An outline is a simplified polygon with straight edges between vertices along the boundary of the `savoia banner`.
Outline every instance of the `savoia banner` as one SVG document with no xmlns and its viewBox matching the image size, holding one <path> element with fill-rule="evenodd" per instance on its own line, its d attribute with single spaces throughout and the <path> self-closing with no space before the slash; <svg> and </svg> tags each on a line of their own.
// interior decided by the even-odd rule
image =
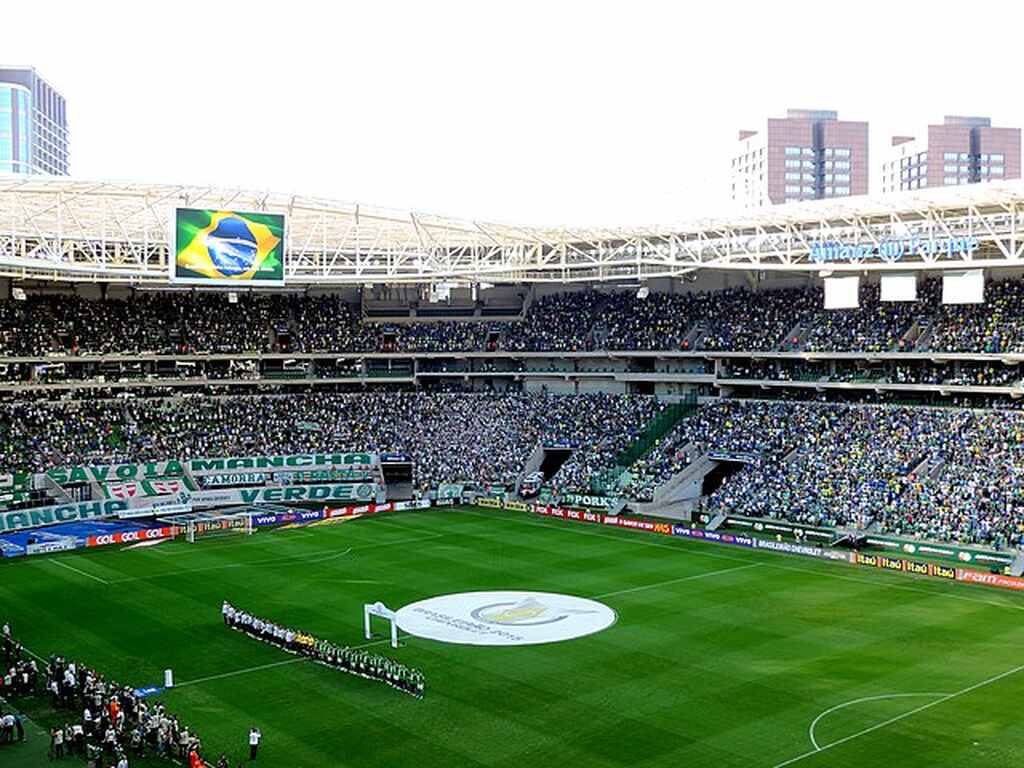
<svg viewBox="0 0 1024 768">
<path fill-rule="evenodd" d="M 246 473 L 255 470 L 306 470 L 329 469 L 338 467 L 368 469 L 374 462 L 374 455 L 367 453 L 319 453 L 278 456 L 261 456 L 218 458 L 198 458 L 184 461 L 174 460 L 136 464 L 81 466 L 48 470 L 45 474 L 59 484 L 144 480 L 156 480 L 171 477 L 181 477 L 187 473 L 193 475 Z"/>
</svg>

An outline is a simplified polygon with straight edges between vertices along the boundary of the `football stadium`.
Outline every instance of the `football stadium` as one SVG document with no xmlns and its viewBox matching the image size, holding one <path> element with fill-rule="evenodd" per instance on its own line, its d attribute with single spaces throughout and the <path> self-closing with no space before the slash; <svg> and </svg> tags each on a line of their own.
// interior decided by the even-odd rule
<svg viewBox="0 0 1024 768">
<path fill-rule="evenodd" d="M 788 205 L 660 230 L 531 229 L 266 192 L 0 175 L 0 605 L 4 658 L 0 753 L 9 767 L 64 760 L 94 764 L 344 766 L 713 766 L 1014 765 L 1024 752 L 1024 730 L 1017 706 L 1024 691 L 1024 260 L 1024 184 L 1009 182 Z"/>
</svg>

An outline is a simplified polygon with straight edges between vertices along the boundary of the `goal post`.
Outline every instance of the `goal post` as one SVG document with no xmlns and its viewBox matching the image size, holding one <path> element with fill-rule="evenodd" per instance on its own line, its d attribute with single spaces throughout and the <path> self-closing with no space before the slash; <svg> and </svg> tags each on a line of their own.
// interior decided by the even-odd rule
<svg viewBox="0 0 1024 768">
<path fill-rule="evenodd" d="M 374 616 L 387 621 L 390 626 L 390 632 L 391 648 L 399 648 L 397 621 L 396 623 L 395 612 L 390 609 L 383 603 L 379 602 L 364 605 L 364 629 L 365 639 L 369 640 L 373 639 L 372 624 L 371 620 Z"/>
<path fill-rule="evenodd" d="M 195 543 L 198 539 L 212 536 L 230 534 L 239 534 L 250 535 L 254 532 L 252 515 L 245 513 L 237 514 L 211 515 L 190 515 L 184 522 L 186 542 Z"/>
</svg>

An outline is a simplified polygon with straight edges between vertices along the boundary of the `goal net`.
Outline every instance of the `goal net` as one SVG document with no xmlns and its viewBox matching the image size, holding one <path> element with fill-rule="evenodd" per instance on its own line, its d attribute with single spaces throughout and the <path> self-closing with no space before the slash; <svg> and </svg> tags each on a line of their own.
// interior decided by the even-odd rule
<svg viewBox="0 0 1024 768">
<path fill-rule="evenodd" d="M 180 527 L 189 543 L 194 543 L 198 540 L 212 537 L 239 534 L 251 535 L 254 531 L 252 514 L 239 512 L 240 513 L 195 513 L 176 516 L 167 520 Z"/>
</svg>

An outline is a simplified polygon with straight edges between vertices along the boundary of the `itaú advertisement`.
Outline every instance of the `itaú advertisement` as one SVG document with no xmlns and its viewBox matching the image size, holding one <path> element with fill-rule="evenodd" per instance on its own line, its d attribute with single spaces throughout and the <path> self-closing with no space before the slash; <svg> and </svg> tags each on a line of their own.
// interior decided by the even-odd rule
<svg viewBox="0 0 1024 768">
<path fill-rule="evenodd" d="M 86 546 L 91 547 L 156 540 L 169 537 L 175 534 L 177 529 L 173 527 L 162 527 L 132 531 L 128 531 L 87 537 Z"/>
</svg>

